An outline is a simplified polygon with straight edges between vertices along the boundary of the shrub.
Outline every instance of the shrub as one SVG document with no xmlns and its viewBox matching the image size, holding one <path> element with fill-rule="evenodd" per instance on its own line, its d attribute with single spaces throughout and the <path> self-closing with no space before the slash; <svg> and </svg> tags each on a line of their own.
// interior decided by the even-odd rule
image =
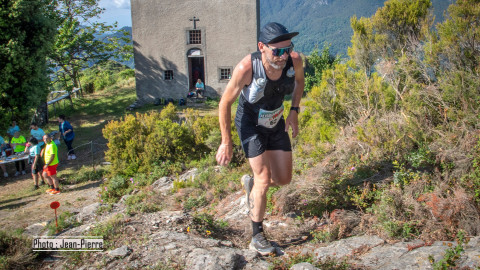
<svg viewBox="0 0 480 270">
<path fill-rule="evenodd" d="M 116 202 L 119 198 L 128 193 L 132 190 L 132 188 L 129 184 L 128 180 L 124 177 L 120 175 L 115 175 L 106 181 L 102 186 L 100 191 L 101 197 L 101 199 L 105 201 L 106 202 Z"/>
<path fill-rule="evenodd" d="M 164 162 L 168 162 L 172 163 L 183 162 L 198 158 L 200 153 L 196 150 L 196 146 L 194 136 L 186 126 L 172 121 L 176 116 L 173 105 L 169 105 L 160 113 L 154 112 L 147 114 L 128 115 L 121 121 L 115 121 L 109 122 L 103 130 L 104 137 L 108 140 L 108 149 L 106 153 L 106 159 L 112 163 L 112 174 L 118 173 L 127 176 L 131 176 L 138 172 L 146 173 L 152 171 L 152 165 Z"/>
</svg>

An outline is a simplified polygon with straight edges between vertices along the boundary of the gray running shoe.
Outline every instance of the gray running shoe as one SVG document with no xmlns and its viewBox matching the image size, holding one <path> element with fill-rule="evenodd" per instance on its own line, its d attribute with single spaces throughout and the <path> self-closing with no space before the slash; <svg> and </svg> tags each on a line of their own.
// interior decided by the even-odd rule
<svg viewBox="0 0 480 270">
<path fill-rule="evenodd" d="M 262 255 L 268 255 L 275 252 L 275 249 L 265 237 L 263 233 L 257 233 L 254 237 L 253 235 L 250 245 L 249 244 L 249 249 L 254 250 L 261 254 Z"/>
<path fill-rule="evenodd" d="M 254 182 L 254 178 L 249 175 L 243 175 L 241 179 L 241 183 L 246 195 L 246 200 L 248 212 L 249 214 L 252 207 L 253 208 L 250 203 L 250 194 L 253 187 Z"/>
</svg>

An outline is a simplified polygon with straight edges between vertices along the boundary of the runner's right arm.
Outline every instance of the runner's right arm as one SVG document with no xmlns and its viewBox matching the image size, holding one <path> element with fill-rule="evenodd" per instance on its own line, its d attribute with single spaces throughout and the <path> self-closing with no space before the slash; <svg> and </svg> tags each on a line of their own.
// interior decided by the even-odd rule
<svg viewBox="0 0 480 270">
<path fill-rule="evenodd" d="M 216 159 L 219 165 L 226 166 L 230 161 L 233 155 L 233 149 L 231 133 L 231 107 L 241 92 L 245 85 L 251 84 L 252 74 L 251 55 L 248 55 L 243 58 L 234 70 L 231 78 L 220 101 L 219 108 L 219 118 L 222 141 L 217 152 Z"/>
</svg>

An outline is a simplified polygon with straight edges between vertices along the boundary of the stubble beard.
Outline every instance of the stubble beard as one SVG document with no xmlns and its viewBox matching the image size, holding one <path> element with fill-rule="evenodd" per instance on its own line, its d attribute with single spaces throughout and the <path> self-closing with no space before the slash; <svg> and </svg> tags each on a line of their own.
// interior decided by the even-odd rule
<svg viewBox="0 0 480 270">
<path fill-rule="evenodd" d="M 279 70 L 283 69 L 286 65 L 286 61 L 284 61 L 281 65 L 277 64 L 271 59 L 268 57 L 266 57 L 267 62 L 268 62 L 271 67 L 277 70 Z"/>
</svg>

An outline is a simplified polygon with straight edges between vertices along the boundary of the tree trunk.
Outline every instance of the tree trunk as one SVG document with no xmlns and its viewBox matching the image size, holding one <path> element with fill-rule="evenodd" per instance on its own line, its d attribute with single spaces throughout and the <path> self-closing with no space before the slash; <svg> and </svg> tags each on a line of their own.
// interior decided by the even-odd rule
<svg viewBox="0 0 480 270">
<path fill-rule="evenodd" d="M 48 107 L 47 102 L 42 102 L 38 107 L 33 117 L 32 122 L 35 122 L 40 126 L 47 124 L 48 124 Z"/>
</svg>

